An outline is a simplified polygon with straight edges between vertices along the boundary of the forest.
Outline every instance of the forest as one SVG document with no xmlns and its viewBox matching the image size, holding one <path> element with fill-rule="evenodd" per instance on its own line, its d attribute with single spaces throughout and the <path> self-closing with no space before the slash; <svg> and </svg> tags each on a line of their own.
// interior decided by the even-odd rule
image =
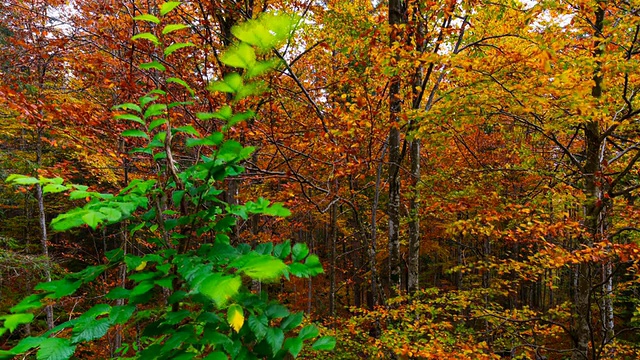
<svg viewBox="0 0 640 360">
<path fill-rule="evenodd" d="M 82 0 L 2 0 L 0 8 L 0 359 L 482 359 L 640 359 L 640 71 L 640 0 Z"/>
</svg>

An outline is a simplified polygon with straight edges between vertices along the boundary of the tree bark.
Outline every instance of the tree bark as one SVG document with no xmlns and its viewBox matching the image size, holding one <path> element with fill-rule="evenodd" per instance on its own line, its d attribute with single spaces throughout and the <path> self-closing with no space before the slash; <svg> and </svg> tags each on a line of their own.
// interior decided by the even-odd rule
<svg viewBox="0 0 640 360">
<path fill-rule="evenodd" d="M 400 96 L 400 89 L 401 81 L 399 75 L 395 75 L 390 79 L 389 96 L 389 114 L 390 129 L 388 139 L 389 145 L 388 168 L 389 197 L 387 210 L 388 214 L 389 272 L 389 281 L 390 293 L 394 293 L 394 289 L 401 290 L 401 272 L 399 230 L 400 185 L 399 174 L 401 158 L 400 147 L 400 142 L 399 117 L 401 110 L 402 102 Z M 401 35 L 397 25 L 403 24 L 405 17 L 405 5 L 403 0 L 390 0 L 389 5 L 390 42 L 389 46 L 393 47 L 394 42 L 398 41 Z"/>
<path fill-rule="evenodd" d="M 419 139 L 414 139 L 411 143 L 410 147 L 412 190 L 413 194 L 410 200 L 409 207 L 410 216 L 409 223 L 409 243 L 408 266 L 407 286 L 410 293 L 417 291 L 419 287 L 419 269 L 420 247 L 420 226 L 418 210 L 418 192 L 417 188 L 420 177 L 420 151 L 421 145 Z"/>
</svg>

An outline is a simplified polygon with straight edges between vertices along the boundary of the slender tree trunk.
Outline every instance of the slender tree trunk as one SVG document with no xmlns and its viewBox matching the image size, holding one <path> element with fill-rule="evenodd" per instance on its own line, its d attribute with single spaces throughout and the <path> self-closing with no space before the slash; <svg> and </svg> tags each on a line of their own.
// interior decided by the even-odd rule
<svg viewBox="0 0 640 360">
<path fill-rule="evenodd" d="M 44 256 L 46 261 L 45 268 L 45 276 L 47 282 L 51 282 L 51 264 L 49 256 L 47 227 L 43 193 L 41 185 L 37 182 L 36 187 L 36 196 L 38 204 L 41 241 Z M 36 131 L 37 137 L 36 160 L 38 168 L 40 167 L 42 158 L 42 130 L 39 126 Z M 48 329 L 52 329 L 54 326 L 53 309 L 52 305 L 47 305 L 45 309 Z"/>
<path fill-rule="evenodd" d="M 400 96 L 401 81 L 399 75 L 395 75 L 390 79 L 389 95 L 390 129 L 388 139 L 389 144 L 388 171 L 389 195 L 388 206 L 387 210 L 388 214 L 389 254 L 389 281 L 390 293 L 394 293 L 394 289 L 401 290 L 401 272 L 399 230 L 400 184 L 399 174 L 401 158 L 400 147 L 400 132 L 399 127 L 401 107 L 402 103 Z M 401 38 L 401 34 L 398 25 L 403 24 L 405 16 L 405 4 L 403 0 L 389 0 L 389 23 L 392 28 L 390 32 L 390 47 Z"/>
<path fill-rule="evenodd" d="M 408 266 L 408 273 L 407 286 L 410 293 L 417 291 L 419 287 L 419 269 L 420 247 L 420 226 L 418 210 L 418 185 L 420 177 L 420 149 L 421 145 L 419 139 L 414 139 L 411 143 L 410 147 L 411 163 L 412 195 L 409 206 L 410 217 L 409 222 L 409 243 Z"/>
<path fill-rule="evenodd" d="M 331 253 L 330 258 L 331 264 L 330 269 L 330 302 L 329 300 L 330 314 L 333 320 L 335 317 L 335 306 L 336 284 L 336 253 L 337 231 L 337 205 L 335 202 L 330 208 L 330 225 L 331 229 L 330 238 L 330 249 Z"/>
</svg>

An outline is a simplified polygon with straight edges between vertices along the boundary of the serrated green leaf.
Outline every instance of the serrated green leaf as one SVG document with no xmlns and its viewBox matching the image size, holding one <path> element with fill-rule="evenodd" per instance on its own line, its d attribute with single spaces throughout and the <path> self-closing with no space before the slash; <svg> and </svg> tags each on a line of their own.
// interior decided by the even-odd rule
<svg viewBox="0 0 640 360">
<path fill-rule="evenodd" d="M 68 339 L 58 338 L 46 338 L 39 344 L 40 348 L 36 354 L 37 360 L 64 360 L 68 359 L 75 353 L 75 349 L 76 345 L 72 345 Z"/>
<path fill-rule="evenodd" d="M 196 117 L 201 120 L 209 120 L 214 118 L 223 120 L 227 120 L 230 119 L 233 114 L 231 107 L 227 105 L 226 105 L 222 107 L 217 111 L 212 113 L 206 112 L 208 113 L 198 113 L 197 112 Z"/>
<path fill-rule="evenodd" d="M 274 355 L 281 349 L 284 341 L 284 334 L 281 328 L 268 328 L 265 338 L 266 341 L 270 346 Z"/>
<path fill-rule="evenodd" d="M 177 1 L 170 1 L 163 3 L 160 7 L 160 15 L 164 16 L 165 15 L 170 12 L 181 4 L 181 2 Z"/>
<path fill-rule="evenodd" d="M 146 95 L 141 97 L 139 100 L 141 106 L 143 107 L 147 105 L 149 103 L 154 101 L 158 99 L 158 96 L 152 96 L 150 92 L 149 94 Z"/>
<path fill-rule="evenodd" d="M 309 254 L 309 250 L 307 244 L 305 243 L 297 243 L 293 246 L 292 251 L 292 256 L 294 261 L 301 261 Z"/>
<path fill-rule="evenodd" d="M 308 274 L 311 276 L 315 276 L 319 274 L 324 273 L 324 271 L 318 256 L 316 254 L 312 254 L 307 257 L 305 264 L 306 265 L 308 270 Z"/>
<path fill-rule="evenodd" d="M 46 294 L 34 294 L 25 298 L 16 305 L 9 310 L 14 313 L 18 313 L 23 312 L 37 308 L 40 308 L 43 304 L 39 301 L 46 296 Z"/>
<path fill-rule="evenodd" d="M 40 182 L 37 178 L 16 174 L 12 174 L 7 177 L 6 182 L 15 184 L 20 185 L 29 185 L 41 183 Z"/>
<path fill-rule="evenodd" d="M 205 357 L 204 360 L 228 360 L 228 356 L 223 352 L 219 351 L 214 351 Z"/>
<path fill-rule="evenodd" d="M 0 320 L 4 320 L 3 326 L 13 333 L 19 325 L 28 323 L 32 321 L 34 317 L 32 313 L 20 313 L 16 314 L 12 314 L 0 316 Z"/>
<path fill-rule="evenodd" d="M 280 304 L 275 303 L 270 305 L 265 309 L 265 315 L 267 315 L 270 319 L 283 318 L 289 315 L 290 313 L 288 309 L 284 306 Z"/>
<path fill-rule="evenodd" d="M 91 320 L 80 322 L 74 326 L 72 335 L 71 340 L 74 343 L 86 342 L 98 339 L 104 336 L 108 331 L 110 327 L 110 319 L 91 319 Z"/>
<path fill-rule="evenodd" d="M 312 346 L 313 350 L 319 350 L 328 351 L 334 349 L 335 345 L 336 345 L 336 341 L 335 337 L 331 336 L 324 336 L 317 340 Z"/>
<path fill-rule="evenodd" d="M 179 127 L 173 129 L 174 132 L 180 132 L 185 133 L 191 135 L 199 136 L 200 135 L 198 131 L 192 126 L 191 125 L 188 125 Z"/>
<path fill-rule="evenodd" d="M 220 61 L 228 66 L 246 69 L 252 68 L 256 63 L 256 56 L 255 51 L 249 44 L 242 42 L 238 44 L 227 49 L 220 57 Z"/>
<path fill-rule="evenodd" d="M 269 255 L 262 255 L 254 253 L 241 258 L 242 262 L 238 268 L 238 271 L 254 279 L 257 279 L 263 281 L 272 281 L 280 278 L 287 266 L 282 260 L 273 257 Z M 230 265 L 234 267 L 234 264 Z"/>
<path fill-rule="evenodd" d="M 165 35 L 172 32 L 181 30 L 190 27 L 184 24 L 169 24 L 165 26 L 162 31 L 162 34 Z"/>
<path fill-rule="evenodd" d="M 145 122 L 139 117 L 135 115 L 131 114 L 122 114 L 114 116 L 114 119 L 119 120 L 128 120 L 132 121 L 145 125 Z"/>
<path fill-rule="evenodd" d="M 130 294 L 131 290 L 125 289 L 121 287 L 116 287 L 112 289 L 105 296 L 105 298 L 111 300 L 128 298 Z"/>
<path fill-rule="evenodd" d="M 144 138 L 149 139 L 149 137 L 147 133 L 141 130 L 135 129 L 129 129 L 122 132 L 122 134 L 123 137 L 140 137 Z"/>
<path fill-rule="evenodd" d="M 218 145 L 222 142 L 223 138 L 223 134 L 218 132 L 217 132 L 204 138 L 190 138 L 186 139 L 186 147 L 203 146 L 214 146 Z"/>
<path fill-rule="evenodd" d="M 237 294 L 242 283 L 240 276 L 230 276 L 217 273 L 212 273 L 199 283 L 198 291 L 213 300 L 216 304 L 218 308 L 222 307 L 233 297 Z"/>
<path fill-rule="evenodd" d="M 151 61 L 153 62 L 143 63 L 138 65 L 140 69 L 146 70 L 153 69 L 163 72 L 166 71 L 166 67 L 164 65 L 157 61 Z"/>
<path fill-rule="evenodd" d="M 112 110 L 132 110 L 141 113 L 142 111 L 139 105 L 131 103 L 122 103 L 124 104 L 117 105 L 113 107 L 112 106 Z"/>
<path fill-rule="evenodd" d="M 267 215 L 281 217 L 287 217 L 291 215 L 291 211 L 285 208 L 284 207 L 282 203 L 274 203 L 274 204 L 267 208 L 264 214 Z"/>
<path fill-rule="evenodd" d="M 319 335 L 319 331 L 318 328 L 314 325 L 308 325 L 301 329 L 298 337 L 302 339 L 302 340 L 306 340 L 317 337 Z"/>
<path fill-rule="evenodd" d="M 228 308 L 227 313 L 227 321 L 230 326 L 238 333 L 242 327 L 244 323 L 244 315 L 242 307 L 236 304 L 233 304 Z"/>
<path fill-rule="evenodd" d="M 152 104 L 148 106 L 144 113 L 144 118 L 147 119 L 151 117 L 156 116 L 163 114 L 166 109 L 167 108 L 165 104 L 162 104 L 158 103 L 156 104 Z"/>
<path fill-rule="evenodd" d="M 196 45 L 190 42 L 188 43 L 175 43 L 171 45 L 164 49 L 164 55 L 167 56 L 171 55 L 171 54 L 180 49 L 187 47 L 192 47 Z"/>
<path fill-rule="evenodd" d="M 156 16 L 149 14 L 143 14 L 141 15 L 136 16 L 132 19 L 136 20 L 141 21 L 151 22 L 159 25 L 160 21 Z"/>
<path fill-rule="evenodd" d="M 296 338 L 290 338 L 286 339 L 285 343 L 283 348 L 289 352 L 295 359 L 302 349 L 303 342 L 300 338 L 294 337 Z"/>
<path fill-rule="evenodd" d="M 105 207 L 101 207 L 100 209 L 99 207 L 99 212 L 103 213 L 106 217 L 106 220 L 110 222 L 115 222 L 121 219 L 123 214 L 119 211 L 113 208 Z"/>
<path fill-rule="evenodd" d="M 174 83 L 178 84 L 182 86 L 193 96 L 195 93 L 195 91 L 189 86 L 187 82 L 181 79 L 173 77 L 171 77 L 166 80 L 167 83 Z"/>
<path fill-rule="evenodd" d="M 64 185 L 56 184 L 48 184 L 44 186 L 43 185 L 42 190 L 43 194 L 53 193 L 57 193 L 69 190 L 69 187 Z"/>
<path fill-rule="evenodd" d="M 144 39 L 150 41 L 156 45 L 159 45 L 160 43 L 158 38 L 154 35 L 150 33 L 146 32 L 144 33 L 140 33 L 135 35 L 130 39 L 135 40 Z"/>
<path fill-rule="evenodd" d="M 281 59 L 269 59 L 271 60 L 261 61 L 257 62 L 248 68 L 246 75 L 247 78 L 251 78 L 259 76 L 265 73 L 274 68 L 281 63 Z"/>
<path fill-rule="evenodd" d="M 167 123 L 167 119 L 161 118 L 162 119 L 157 119 L 153 121 L 149 124 L 149 131 L 151 131 L 158 127 Z"/>
<path fill-rule="evenodd" d="M 283 319 L 280 325 L 284 332 L 287 332 L 295 328 L 301 324 L 303 319 L 303 314 L 302 312 L 298 312 L 293 314 L 292 314 Z"/>
<path fill-rule="evenodd" d="M 81 285 L 83 281 L 77 281 L 73 282 L 66 279 L 62 279 L 49 282 L 40 283 L 33 289 L 49 292 L 46 296 L 51 298 L 56 299 L 73 294 Z"/>
<path fill-rule="evenodd" d="M 257 316 L 255 315 L 250 315 L 247 322 L 248 322 L 249 327 L 258 341 L 261 341 L 266 335 L 268 327 L 268 318 L 264 315 Z"/>
<path fill-rule="evenodd" d="M 297 21 L 297 17 L 280 14 L 276 15 L 271 13 L 263 13 L 256 19 L 247 21 L 237 25 L 232 28 L 232 33 L 239 39 L 252 45 L 258 46 L 264 52 L 268 51 L 290 37 Z"/>
<path fill-rule="evenodd" d="M 84 223 L 91 227 L 92 229 L 96 229 L 99 224 L 107 217 L 103 214 L 99 212 L 91 210 L 90 209 L 87 213 L 82 216 L 82 221 L 83 219 Z"/>
</svg>

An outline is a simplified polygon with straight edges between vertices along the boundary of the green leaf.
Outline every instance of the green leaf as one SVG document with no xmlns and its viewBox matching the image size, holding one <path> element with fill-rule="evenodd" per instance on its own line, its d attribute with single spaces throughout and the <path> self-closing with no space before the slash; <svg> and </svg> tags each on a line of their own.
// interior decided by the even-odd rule
<svg viewBox="0 0 640 360">
<path fill-rule="evenodd" d="M 308 270 L 308 274 L 311 276 L 315 276 L 324 272 L 323 268 L 320 262 L 319 257 L 315 254 L 311 254 L 313 255 L 309 255 L 305 262 L 305 266 L 306 265 Z"/>
<path fill-rule="evenodd" d="M 204 138 L 190 138 L 186 139 L 186 147 L 203 146 L 214 146 L 218 145 L 222 142 L 223 138 L 223 134 L 218 132 Z"/>
<path fill-rule="evenodd" d="M 152 94 L 150 93 L 146 95 L 141 97 L 139 101 L 140 101 L 140 105 L 143 107 L 147 105 L 149 103 L 154 101 L 158 99 L 158 96 L 152 96 Z"/>
<path fill-rule="evenodd" d="M 303 314 L 302 312 L 299 312 L 292 314 L 283 319 L 281 323 L 280 324 L 280 328 L 282 328 L 284 332 L 287 332 L 295 328 L 301 324 L 303 319 Z"/>
<path fill-rule="evenodd" d="M 226 105 L 222 107 L 217 111 L 212 113 L 206 112 L 208 113 L 198 113 L 197 112 L 196 117 L 201 120 L 209 120 L 215 118 L 223 120 L 227 120 L 230 119 L 233 113 L 231 107 L 227 105 Z"/>
<path fill-rule="evenodd" d="M 152 121 L 149 125 L 149 131 L 151 131 L 158 127 L 167 123 L 167 119 L 162 118 Z"/>
<path fill-rule="evenodd" d="M 160 22 L 160 20 L 156 16 L 149 14 L 143 14 L 133 18 L 133 20 L 136 20 L 150 22 L 157 24 L 161 23 Z"/>
<path fill-rule="evenodd" d="M 45 338 L 40 344 L 40 348 L 36 354 L 37 360 L 65 360 L 70 358 L 75 352 L 75 345 L 72 345 L 68 339 L 56 338 Z"/>
<path fill-rule="evenodd" d="M 109 222 L 115 222 L 121 219 L 123 214 L 119 211 L 113 208 L 105 207 L 101 207 L 100 209 L 99 207 L 99 211 L 106 216 L 106 220 Z"/>
<path fill-rule="evenodd" d="M 267 208 L 264 214 L 267 215 L 281 217 L 287 217 L 291 215 L 291 214 L 290 210 L 286 209 L 283 205 L 282 203 L 274 203 L 274 204 Z"/>
<path fill-rule="evenodd" d="M 114 116 L 114 119 L 119 120 L 128 120 L 132 121 L 145 125 L 145 122 L 139 117 L 135 115 L 131 114 L 122 114 Z"/>
<path fill-rule="evenodd" d="M 265 309 L 265 315 L 267 315 L 270 319 L 283 318 L 289 315 L 290 313 L 288 309 L 284 306 L 280 304 L 274 303 L 270 305 Z"/>
<path fill-rule="evenodd" d="M 265 338 L 266 341 L 270 346 L 274 355 L 281 349 L 284 341 L 284 334 L 281 328 L 268 328 Z"/>
<path fill-rule="evenodd" d="M 247 21 L 237 25 L 232 28 L 232 33 L 239 39 L 252 45 L 258 46 L 263 51 L 268 51 L 290 37 L 293 30 L 297 22 L 297 18 L 281 14 L 276 15 L 269 13 L 264 13 L 256 19 Z"/>
<path fill-rule="evenodd" d="M 318 336 L 319 332 L 318 328 L 314 325 L 308 325 L 301 329 L 298 337 L 302 340 L 306 340 L 314 338 Z"/>
<path fill-rule="evenodd" d="M 249 327 L 258 341 L 261 341 L 266 335 L 268 327 L 268 318 L 264 315 L 257 316 L 255 315 L 250 315 L 248 319 L 248 323 Z"/>
<path fill-rule="evenodd" d="M 279 279 L 283 272 L 288 266 L 281 260 L 268 255 L 250 254 L 252 255 L 247 255 L 243 258 L 244 262 L 237 270 L 252 278 L 264 281 L 271 281 Z"/>
<path fill-rule="evenodd" d="M 246 74 L 247 78 L 251 78 L 259 76 L 265 73 L 274 68 L 281 63 L 281 59 L 270 59 L 272 60 L 261 61 L 257 62 L 248 68 L 248 70 Z"/>
<path fill-rule="evenodd" d="M 188 28 L 188 26 L 184 24 L 169 24 L 165 26 L 162 31 L 162 34 L 165 35 L 172 32 L 181 30 L 187 28 Z"/>
<path fill-rule="evenodd" d="M 219 351 L 214 351 L 204 358 L 204 360 L 228 360 L 228 356 L 223 352 Z"/>
<path fill-rule="evenodd" d="M 188 43 L 175 43 L 171 45 L 164 49 L 164 55 L 167 56 L 171 55 L 173 53 L 178 50 L 182 48 L 195 46 L 196 45 L 190 42 Z"/>
<path fill-rule="evenodd" d="M 140 33 L 135 35 L 130 39 L 135 40 L 144 39 L 150 41 L 156 45 L 160 45 L 160 42 L 158 38 L 154 35 L 150 33 L 146 32 L 144 33 Z"/>
<path fill-rule="evenodd" d="M 336 341 L 335 337 L 331 336 L 324 336 L 317 340 L 311 347 L 315 350 L 322 350 L 326 351 L 334 349 L 335 345 L 336 345 Z"/>
<path fill-rule="evenodd" d="M 238 44 L 229 48 L 221 55 L 220 60 L 223 63 L 229 66 L 246 69 L 250 69 L 255 65 L 256 61 L 256 56 L 255 51 L 249 44 L 242 42 Z"/>
<path fill-rule="evenodd" d="M 160 15 L 164 16 L 165 15 L 170 12 L 181 4 L 181 2 L 179 1 L 170 1 L 163 3 L 160 7 Z"/>
<path fill-rule="evenodd" d="M 131 103 L 122 103 L 124 104 L 117 105 L 113 107 L 112 106 L 112 110 L 131 110 L 136 111 L 140 113 L 142 112 L 142 110 L 139 105 Z"/>
<path fill-rule="evenodd" d="M 116 287 L 112 289 L 105 296 L 106 299 L 110 299 L 111 300 L 128 298 L 130 295 L 130 290 L 122 288 L 123 287 Z"/>
<path fill-rule="evenodd" d="M 82 283 L 82 281 L 78 281 L 72 282 L 66 279 L 59 280 L 55 280 L 50 282 L 46 282 L 40 283 L 34 287 L 35 290 L 42 290 L 48 292 L 47 296 L 56 299 L 73 294 L 80 286 Z"/>
<path fill-rule="evenodd" d="M 238 292 L 242 283 L 240 276 L 229 276 L 218 273 L 212 273 L 201 282 L 198 287 L 199 292 L 205 295 L 214 301 L 219 308 L 224 306 L 228 301 L 230 299 L 235 296 Z"/>
<path fill-rule="evenodd" d="M 141 130 L 135 129 L 129 129 L 122 132 L 122 134 L 123 137 L 140 137 L 144 138 L 149 139 L 149 137 L 147 133 Z"/>
<path fill-rule="evenodd" d="M 303 343 L 303 342 L 300 338 L 295 337 L 295 338 L 287 338 L 284 344 L 284 349 L 288 351 L 295 359 L 302 349 Z"/>
<path fill-rule="evenodd" d="M 189 86 L 187 82 L 181 79 L 173 77 L 166 79 L 167 84 L 168 83 L 175 83 L 181 85 L 193 96 L 195 93 L 195 91 Z"/>
<path fill-rule="evenodd" d="M 46 296 L 46 294 L 34 294 L 25 298 L 16 305 L 9 310 L 14 313 L 18 313 L 26 311 L 33 309 L 40 308 L 43 304 L 39 301 Z"/>
<path fill-rule="evenodd" d="M 309 253 L 309 251 L 308 247 L 306 243 L 296 243 L 293 247 L 292 252 L 293 260 L 296 261 L 300 261 L 304 259 Z"/>
<path fill-rule="evenodd" d="M 178 132 L 186 133 L 186 134 L 198 136 L 200 135 L 198 131 L 192 126 L 191 125 L 188 125 L 179 127 L 173 129 L 173 131 L 177 133 Z"/>
<path fill-rule="evenodd" d="M 153 61 L 151 62 L 139 64 L 139 68 L 145 70 L 154 69 L 159 71 L 162 72 L 166 71 L 166 67 L 164 65 L 157 61 Z"/>
<path fill-rule="evenodd" d="M 92 320 L 84 321 L 80 322 L 74 326 L 72 335 L 71 340 L 74 343 L 86 342 L 98 339 L 104 336 L 108 331 L 110 327 L 110 319 L 98 319 L 100 320 L 90 319 Z"/>
<path fill-rule="evenodd" d="M 7 177 L 6 182 L 15 184 L 20 185 L 28 185 L 37 184 L 41 182 L 37 179 L 33 177 L 26 176 L 17 174 L 12 174 Z"/>
<path fill-rule="evenodd" d="M 44 186 L 43 185 L 42 190 L 43 194 L 52 193 L 57 193 L 69 190 L 69 187 L 64 185 L 56 184 L 48 184 Z"/>
<path fill-rule="evenodd" d="M 143 115 L 145 119 L 147 119 L 151 117 L 156 116 L 163 114 L 166 109 L 167 108 L 165 104 L 161 104 L 160 103 L 156 104 L 152 104 L 145 110 L 144 115 Z"/>
<path fill-rule="evenodd" d="M 236 304 L 233 304 L 228 308 L 227 313 L 227 321 L 230 326 L 238 333 L 242 327 L 244 323 L 244 315 L 242 307 Z"/>
<path fill-rule="evenodd" d="M 0 316 L 0 320 L 4 320 L 3 326 L 13 333 L 19 325 L 28 323 L 32 321 L 35 316 L 31 313 L 19 313 L 17 314 L 12 314 L 8 315 Z"/>
<path fill-rule="evenodd" d="M 23 353 L 33 348 L 35 348 L 39 346 L 44 340 L 44 338 L 40 337 L 33 337 L 29 336 L 21 340 L 11 351 L 17 354 Z"/>
<path fill-rule="evenodd" d="M 91 227 L 92 229 L 96 229 L 97 227 L 107 216 L 99 212 L 91 210 L 90 209 L 87 213 L 82 216 L 82 221 L 83 219 L 84 223 Z"/>
</svg>

